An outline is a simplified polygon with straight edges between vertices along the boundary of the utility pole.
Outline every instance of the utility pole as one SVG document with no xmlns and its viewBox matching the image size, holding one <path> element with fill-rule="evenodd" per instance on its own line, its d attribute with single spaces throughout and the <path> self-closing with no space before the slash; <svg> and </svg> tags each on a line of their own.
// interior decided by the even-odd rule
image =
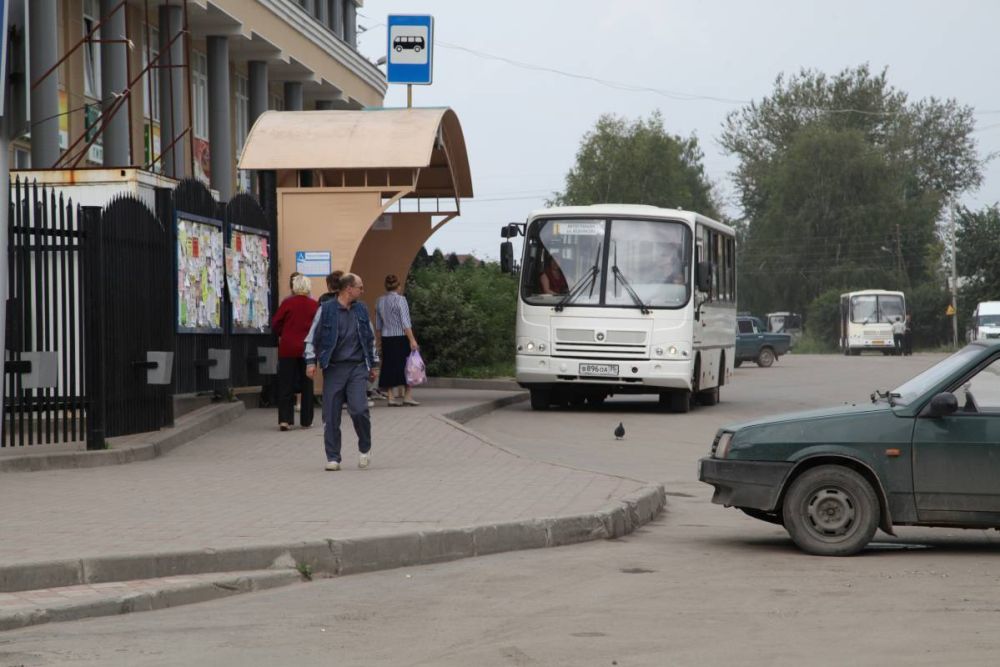
<svg viewBox="0 0 1000 667">
<path fill-rule="evenodd" d="M 956 253 L 956 224 L 955 217 L 954 202 L 949 203 L 951 250 L 951 305 L 953 312 L 952 316 L 953 340 L 953 348 L 957 350 L 958 338 L 958 329 L 957 322 L 958 318 L 957 301 L 957 276 Z"/>
</svg>

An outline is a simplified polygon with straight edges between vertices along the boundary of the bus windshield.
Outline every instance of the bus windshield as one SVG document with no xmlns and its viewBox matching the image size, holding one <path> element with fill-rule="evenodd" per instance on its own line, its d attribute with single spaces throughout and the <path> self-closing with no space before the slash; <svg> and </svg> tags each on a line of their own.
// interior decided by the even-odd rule
<svg viewBox="0 0 1000 667">
<path fill-rule="evenodd" d="M 688 303 L 691 286 L 691 233 L 686 225 L 674 221 L 626 219 L 577 219 L 540 219 L 529 228 L 521 288 L 523 298 L 527 303 L 540 305 L 569 304 L 577 306 L 641 307 L 656 308 L 679 308 Z"/>
<path fill-rule="evenodd" d="M 881 323 L 890 323 L 904 317 L 904 309 L 902 296 L 897 295 L 857 295 L 851 298 L 851 322 L 860 324 Z"/>
<path fill-rule="evenodd" d="M 978 318 L 978 326 L 1000 326 L 1000 314 L 992 314 L 988 315 L 980 315 Z"/>
</svg>

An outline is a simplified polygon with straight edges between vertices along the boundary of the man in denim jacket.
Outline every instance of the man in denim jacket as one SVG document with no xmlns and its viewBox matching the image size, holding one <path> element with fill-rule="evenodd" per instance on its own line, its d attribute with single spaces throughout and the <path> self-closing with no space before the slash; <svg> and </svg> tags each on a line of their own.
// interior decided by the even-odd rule
<svg viewBox="0 0 1000 667">
<path fill-rule="evenodd" d="M 340 471 L 341 459 L 341 408 L 345 400 L 358 438 L 359 454 L 359 468 L 367 468 L 370 463 L 371 437 L 371 422 L 366 391 L 368 382 L 374 379 L 377 360 L 373 334 L 366 306 L 359 301 L 364 289 L 362 279 L 352 272 L 341 276 L 337 297 L 324 302 L 317 311 L 305 342 L 306 375 L 311 379 L 315 376 L 317 364 L 323 371 L 322 407 L 324 419 L 324 442 L 327 460 L 325 470 Z"/>
</svg>

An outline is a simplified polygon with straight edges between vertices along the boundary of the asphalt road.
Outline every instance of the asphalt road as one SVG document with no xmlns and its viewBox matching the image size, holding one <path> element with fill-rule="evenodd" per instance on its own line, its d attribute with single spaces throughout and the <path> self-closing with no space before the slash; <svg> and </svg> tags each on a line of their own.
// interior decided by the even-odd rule
<svg viewBox="0 0 1000 667">
<path fill-rule="evenodd" d="M 651 400 L 612 400 L 600 410 L 532 412 L 523 404 L 499 411 L 469 424 L 487 437 L 522 454 L 565 465 L 665 483 L 670 498 L 667 514 L 628 538 L 346 577 L 178 609 L 32 628 L 0 635 L 0 665 L 190 665 L 871 665 L 994 665 L 1000 642 L 995 630 L 1000 607 L 995 588 L 1000 582 L 997 539 L 994 532 L 906 529 L 896 539 L 879 533 L 874 544 L 859 556 L 841 559 L 810 557 L 796 550 L 782 529 L 711 504 L 711 488 L 696 481 L 696 460 L 706 453 L 717 426 L 757 415 L 867 399 L 873 389 L 891 388 L 941 357 L 892 358 L 791 355 L 770 369 L 740 368 L 719 405 L 683 415 L 660 414 Z M 611 432 L 620 420 L 626 427 L 626 438 L 617 442 Z"/>
</svg>

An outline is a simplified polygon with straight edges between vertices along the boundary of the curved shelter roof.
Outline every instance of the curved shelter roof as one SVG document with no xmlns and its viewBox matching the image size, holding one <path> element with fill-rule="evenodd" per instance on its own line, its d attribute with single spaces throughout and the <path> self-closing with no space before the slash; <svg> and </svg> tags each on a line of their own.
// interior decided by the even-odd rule
<svg viewBox="0 0 1000 667">
<path fill-rule="evenodd" d="M 335 170 L 342 171 L 420 169 L 414 196 L 469 198 L 473 193 L 470 168 L 463 134 L 457 115 L 449 108 L 328 110 L 306 111 L 269 111 L 262 114 L 252 126 L 240 159 L 239 168 L 258 170 Z"/>
</svg>

